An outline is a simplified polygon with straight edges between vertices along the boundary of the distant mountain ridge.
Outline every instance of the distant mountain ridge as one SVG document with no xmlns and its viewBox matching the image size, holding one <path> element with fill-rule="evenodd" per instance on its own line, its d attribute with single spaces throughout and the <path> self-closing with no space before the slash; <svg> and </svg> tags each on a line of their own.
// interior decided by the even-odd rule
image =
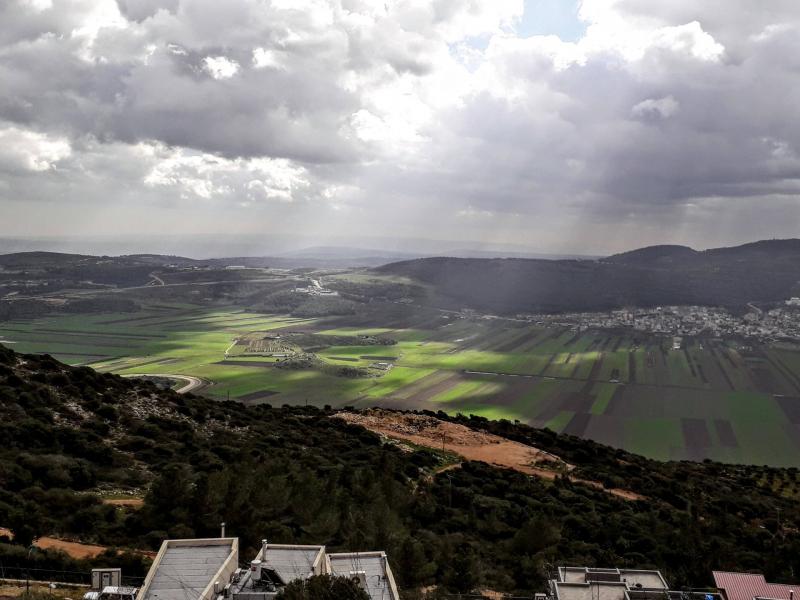
<svg viewBox="0 0 800 600">
<path fill-rule="evenodd" d="M 595 261 L 516 259 L 481 259 L 427 258 L 389 264 L 375 270 L 380 273 L 406 276 L 428 285 L 437 304 L 451 308 L 466 307 L 501 313 L 603 310 L 628 306 L 649 306 L 679 304 L 691 304 L 739 307 L 751 302 L 779 302 L 800 293 L 800 239 L 766 240 L 733 247 L 697 251 L 684 246 L 653 246 L 619 254 Z"/>
<path fill-rule="evenodd" d="M 656 245 L 642 248 L 618 254 L 605 258 L 604 261 L 625 264 L 644 264 L 656 262 L 666 262 L 680 260 L 687 260 L 696 256 L 699 252 L 687 246 L 675 245 Z"/>
<path fill-rule="evenodd" d="M 744 244 L 737 246 L 716 248 L 699 251 L 686 246 L 676 245 L 657 245 L 642 248 L 610 256 L 602 260 L 609 262 L 624 264 L 649 264 L 663 262 L 712 262 L 734 258 L 742 259 L 759 257 L 765 259 L 792 258 L 800 255 L 800 239 L 779 239 L 763 240 Z"/>
</svg>

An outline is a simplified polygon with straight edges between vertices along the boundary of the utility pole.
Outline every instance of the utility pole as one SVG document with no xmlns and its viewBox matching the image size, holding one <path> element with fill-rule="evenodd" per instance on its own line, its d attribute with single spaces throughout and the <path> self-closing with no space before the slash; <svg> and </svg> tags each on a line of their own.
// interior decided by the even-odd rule
<svg viewBox="0 0 800 600">
<path fill-rule="evenodd" d="M 31 554 L 35 548 L 32 543 L 29 547 L 28 552 L 26 558 L 26 595 L 29 594 L 30 588 L 30 560 Z"/>
</svg>

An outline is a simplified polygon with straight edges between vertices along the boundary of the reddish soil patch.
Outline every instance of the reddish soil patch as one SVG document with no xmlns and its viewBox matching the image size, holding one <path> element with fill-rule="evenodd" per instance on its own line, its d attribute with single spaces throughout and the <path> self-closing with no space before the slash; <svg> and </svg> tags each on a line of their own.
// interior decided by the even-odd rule
<svg viewBox="0 0 800 600">
<path fill-rule="evenodd" d="M 571 470 L 572 466 L 556 456 L 533 447 L 488 433 L 473 430 L 465 426 L 422 415 L 404 414 L 375 409 L 358 413 L 342 412 L 337 417 L 392 438 L 405 440 L 421 446 L 451 451 L 469 460 L 480 461 L 500 467 L 511 468 L 526 473 L 552 479 L 558 472 Z"/>
<path fill-rule="evenodd" d="M 116 498 L 112 499 L 108 498 L 101 501 L 105 504 L 117 506 L 129 507 L 138 509 L 144 505 L 144 500 L 141 498 Z"/>
<path fill-rule="evenodd" d="M 78 559 L 93 558 L 99 555 L 105 551 L 106 547 L 67 541 L 48 537 L 44 537 L 38 539 L 35 543 L 36 546 L 43 549 L 51 549 L 60 550 L 72 557 Z"/>
<path fill-rule="evenodd" d="M 35 546 L 42 549 L 51 549 L 63 551 L 72 558 L 79 559 L 93 558 L 101 554 L 108 548 L 103 546 L 70 541 L 49 537 L 40 537 L 34 543 Z M 137 550 L 133 550 L 133 552 L 152 558 L 156 556 L 156 552 Z M 14 537 L 10 530 L 4 528 L 0 528 L 0 536 Z"/>
<path fill-rule="evenodd" d="M 496 467 L 513 469 L 525 474 L 552 480 L 560 473 L 569 473 L 575 467 L 559 457 L 534 447 L 485 432 L 471 429 L 463 425 L 446 422 L 430 416 L 394 412 L 378 409 L 372 409 L 358 413 L 340 412 L 336 417 L 361 426 L 383 436 L 407 441 L 417 445 L 454 452 L 468 460 L 484 462 Z M 643 496 L 627 490 L 607 489 L 599 482 L 570 477 L 571 481 L 605 491 L 610 494 L 628 500 L 644 500 Z"/>
</svg>

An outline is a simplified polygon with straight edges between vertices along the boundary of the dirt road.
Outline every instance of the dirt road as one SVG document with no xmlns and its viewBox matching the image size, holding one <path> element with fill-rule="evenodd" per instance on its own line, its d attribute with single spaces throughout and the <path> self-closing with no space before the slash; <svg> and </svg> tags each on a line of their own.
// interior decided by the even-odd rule
<svg viewBox="0 0 800 600">
<path fill-rule="evenodd" d="M 172 374 L 149 374 L 122 375 L 125 377 L 156 377 L 174 379 L 180 380 L 185 382 L 185 385 L 175 390 L 176 393 L 181 394 L 197 391 L 209 385 L 209 383 L 200 378 L 192 376 Z"/>
</svg>

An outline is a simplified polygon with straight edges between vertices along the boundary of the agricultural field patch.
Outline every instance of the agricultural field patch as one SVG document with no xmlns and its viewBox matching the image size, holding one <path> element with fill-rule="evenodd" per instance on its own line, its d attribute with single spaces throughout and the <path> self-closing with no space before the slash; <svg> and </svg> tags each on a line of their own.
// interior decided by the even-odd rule
<svg viewBox="0 0 800 600">
<path fill-rule="evenodd" d="M 800 466 L 800 350 L 794 345 L 767 346 L 720 339 L 686 339 L 680 349 L 673 349 L 671 338 L 603 331 L 578 331 L 502 320 L 466 319 L 438 315 L 389 320 L 398 327 L 381 326 L 379 319 L 344 318 L 304 319 L 284 315 L 252 313 L 240 309 L 161 303 L 134 313 L 60 316 L 0 323 L 0 341 L 21 352 L 49 353 L 70 364 L 85 364 L 117 374 L 187 375 L 211 382 L 201 393 L 217 399 L 236 399 L 250 403 L 381 406 L 479 414 L 485 417 L 514 419 L 595 440 L 662 459 L 704 459 Z"/>
</svg>

